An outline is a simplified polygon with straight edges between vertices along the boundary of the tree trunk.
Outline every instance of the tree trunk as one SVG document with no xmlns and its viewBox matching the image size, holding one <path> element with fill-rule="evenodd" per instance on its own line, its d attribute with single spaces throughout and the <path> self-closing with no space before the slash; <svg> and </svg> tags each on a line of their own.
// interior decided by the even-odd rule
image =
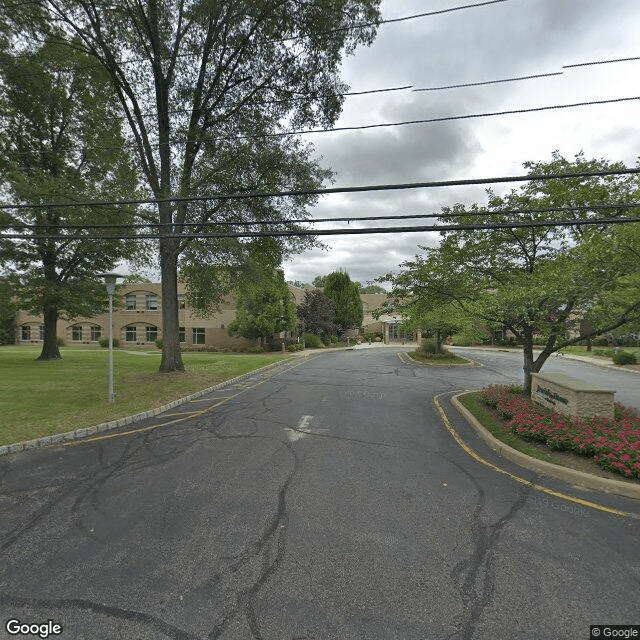
<svg viewBox="0 0 640 640">
<path fill-rule="evenodd" d="M 179 337 L 179 322 L 177 292 L 177 258 L 175 248 L 175 239 L 160 239 L 160 253 L 163 330 L 163 340 L 162 357 L 159 372 L 185 371 L 181 356 Z"/>
<path fill-rule="evenodd" d="M 41 353 L 37 360 L 40 361 L 59 360 L 61 357 L 57 341 L 57 332 L 58 310 L 55 306 L 48 305 L 43 309 L 44 323 L 44 339 Z"/>
<path fill-rule="evenodd" d="M 523 388 L 525 397 L 531 397 L 532 384 L 531 373 L 536 371 L 534 370 L 535 365 L 533 355 L 533 338 L 532 331 L 523 331 L 523 350 L 524 362 L 523 367 L 524 375 Z"/>
</svg>

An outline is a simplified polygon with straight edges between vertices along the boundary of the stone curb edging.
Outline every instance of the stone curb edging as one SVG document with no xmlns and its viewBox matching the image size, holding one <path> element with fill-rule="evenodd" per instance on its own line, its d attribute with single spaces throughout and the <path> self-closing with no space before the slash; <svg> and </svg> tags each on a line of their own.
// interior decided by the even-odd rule
<svg viewBox="0 0 640 640">
<path fill-rule="evenodd" d="M 96 425 L 77 429 L 73 431 L 39 438 L 7 445 L 0 446 L 0 456 L 32 449 L 55 445 L 60 443 L 82 439 L 95 434 L 138 422 L 155 416 L 197 398 L 241 381 L 257 373 L 266 371 L 300 356 L 293 356 L 224 381 L 216 385 L 189 395 L 162 406 L 143 412 Z"/>
<path fill-rule="evenodd" d="M 591 474 L 560 466 L 533 458 L 507 445 L 496 438 L 462 405 L 458 397 L 469 392 L 463 392 L 453 396 L 451 400 L 452 404 L 474 429 L 491 450 L 517 464 L 532 471 L 564 481 L 585 489 L 602 491 L 640 500 L 640 485 L 636 486 L 619 481 L 595 476 Z"/>
</svg>

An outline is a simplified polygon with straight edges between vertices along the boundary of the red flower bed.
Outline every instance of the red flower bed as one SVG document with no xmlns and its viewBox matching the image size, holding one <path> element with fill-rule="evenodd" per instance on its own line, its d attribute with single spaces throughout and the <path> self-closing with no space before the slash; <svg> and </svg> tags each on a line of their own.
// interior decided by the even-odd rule
<svg viewBox="0 0 640 640">
<path fill-rule="evenodd" d="M 496 409 L 498 415 L 507 421 L 506 425 L 513 433 L 526 439 L 542 442 L 554 449 L 571 451 L 576 454 L 592 458 L 602 467 L 629 477 L 640 478 L 640 417 L 635 409 L 615 404 L 615 416 L 613 420 L 598 417 L 582 418 L 568 416 L 558 413 L 546 411 L 525 398 L 520 388 L 497 385 L 481 390 L 478 396 L 481 402 Z"/>
</svg>

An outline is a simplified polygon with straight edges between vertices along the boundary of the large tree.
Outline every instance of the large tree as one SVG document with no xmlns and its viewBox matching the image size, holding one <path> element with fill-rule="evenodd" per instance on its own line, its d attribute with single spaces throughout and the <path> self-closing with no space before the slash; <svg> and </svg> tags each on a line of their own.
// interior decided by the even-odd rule
<svg viewBox="0 0 640 640">
<path fill-rule="evenodd" d="M 352 329 L 361 327 L 363 319 L 363 306 L 357 283 L 351 281 L 349 275 L 345 271 L 339 270 L 328 275 L 325 280 L 325 284 L 323 292 L 325 296 L 333 301 L 335 309 L 335 314 L 334 321 L 342 332 Z"/>
<path fill-rule="evenodd" d="M 269 272 L 263 272 L 252 279 L 251 283 L 246 282 L 238 292 L 236 319 L 230 323 L 228 330 L 230 335 L 241 336 L 254 339 L 260 339 L 260 345 L 264 346 L 266 338 L 272 337 L 277 333 L 294 330 L 296 323 L 296 307 L 282 271 L 277 270 Z"/>
<path fill-rule="evenodd" d="M 161 371 L 183 370 L 178 334 L 177 286 L 179 261 L 192 268 L 181 270 L 190 283 L 208 278 L 203 265 L 215 265 L 219 260 L 217 249 L 202 238 L 208 222 L 303 218 L 306 206 L 315 200 L 308 196 L 275 199 L 219 200 L 197 204 L 172 197 L 188 198 L 204 194 L 314 188 L 327 176 L 311 158 L 311 149 L 290 137 L 278 135 L 283 128 L 330 127 L 339 115 L 346 87 L 338 77 L 342 55 L 352 53 L 358 44 L 369 44 L 375 36 L 379 0 L 342 0 L 314 2 L 291 0 L 151 0 L 145 3 L 134 0 L 104 4 L 86 0 L 45 0 L 26 9 L 16 2 L 14 12 L 43 13 L 82 41 L 82 48 L 107 70 L 132 134 L 132 139 L 149 194 L 160 200 L 148 220 L 168 234 L 159 240 L 158 252 L 162 282 L 164 338 Z M 282 245 L 293 251 L 305 245 L 298 240 Z M 225 242 L 221 253 L 234 253 Z M 184 235 L 199 235 L 197 243 Z"/>
<path fill-rule="evenodd" d="M 311 289 L 306 291 L 302 303 L 297 306 L 297 316 L 300 321 L 302 332 L 308 332 L 326 336 L 334 335 L 338 330 L 335 320 L 335 306 L 333 300 L 326 297 L 320 289 Z"/>
<path fill-rule="evenodd" d="M 403 264 L 403 273 L 390 277 L 396 298 L 421 302 L 416 308 L 423 309 L 426 303 L 434 307 L 453 304 L 470 317 L 490 328 L 510 330 L 523 345 L 524 388 L 528 395 L 531 391 L 531 373 L 538 372 L 551 354 L 590 335 L 597 335 L 630 324 L 640 316 L 638 245 L 637 224 L 622 229 L 601 225 L 597 227 L 570 225 L 445 231 L 439 248 L 423 248 L 425 253 Z M 525 210 L 516 218 L 523 223 L 619 215 L 626 210 L 605 207 L 614 203 L 623 204 L 633 200 L 637 191 L 636 177 L 605 177 L 575 178 L 555 182 L 533 181 L 501 198 L 489 191 L 489 201 L 486 207 L 457 205 L 443 210 L 443 220 L 451 224 L 451 214 L 456 214 L 456 222 L 467 224 L 508 224 L 514 221 L 514 214 L 502 213 L 506 210 Z M 572 163 L 555 153 L 551 163 L 526 164 L 532 174 L 597 170 L 624 169 L 622 165 L 593 160 L 588 162 L 579 154 Z M 540 210 L 567 206 L 582 207 L 571 212 Z M 579 335 L 580 322 L 588 321 L 590 331 Z M 534 354 L 534 340 L 541 342 L 540 354 Z"/>
<path fill-rule="evenodd" d="M 21 307 L 44 317 L 44 339 L 40 360 L 60 359 L 56 331 L 57 318 L 93 315 L 104 310 L 106 295 L 96 273 L 111 270 L 117 261 L 129 253 L 126 242 L 108 238 L 125 230 L 124 225 L 133 219 L 131 207 L 97 209 L 72 204 L 89 200 L 105 200 L 132 196 L 137 181 L 134 170 L 123 150 L 124 140 L 108 75 L 83 53 L 55 43 L 47 43 L 32 50 L 16 52 L 9 38 L 2 38 L 0 44 L 0 186 L 12 203 L 24 208 L 5 211 L 2 221 L 26 236 L 5 249 L 5 258 L 17 277 L 15 291 Z M 85 227 L 112 223 L 124 227 L 98 231 Z M 68 205 L 54 208 L 37 207 L 45 202 Z M 108 145 L 110 149 L 94 150 Z"/>
</svg>

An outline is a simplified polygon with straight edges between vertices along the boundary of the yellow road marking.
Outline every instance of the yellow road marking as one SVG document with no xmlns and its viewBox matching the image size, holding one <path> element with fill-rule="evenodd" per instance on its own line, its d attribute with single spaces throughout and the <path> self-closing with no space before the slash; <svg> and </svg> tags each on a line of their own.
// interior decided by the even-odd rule
<svg viewBox="0 0 640 640">
<path fill-rule="evenodd" d="M 505 475 L 519 483 L 549 495 L 582 505 L 586 507 L 623 517 L 636 517 L 634 514 L 609 507 L 601 504 L 586 500 L 557 491 L 530 481 L 522 477 L 507 471 L 490 462 L 482 457 L 465 443 L 453 428 L 445 412 L 440 403 L 439 399 L 443 394 L 438 394 L 433 400 L 437 410 L 446 428 L 454 439 L 465 452 L 471 457 L 477 461 L 501 474 Z"/>
<path fill-rule="evenodd" d="M 212 410 L 247 391 L 263 384 L 279 373 L 283 373 L 283 369 L 278 369 L 269 375 L 263 380 L 250 387 L 229 396 L 219 399 L 216 403 L 198 411 L 190 412 L 179 418 L 158 424 L 122 432 L 113 433 L 101 436 L 97 436 L 69 442 L 59 443 L 63 446 L 78 446 L 90 442 L 112 439 L 124 436 L 147 432 L 163 427 L 179 423 L 192 418 L 200 416 Z M 288 367 L 288 370 L 295 368 L 308 361 L 308 358 L 296 364 Z M 195 399 L 194 401 L 199 401 L 204 402 L 204 399 Z M 158 416 L 164 416 L 169 415 L 163 413 Z"/>
</svg>

